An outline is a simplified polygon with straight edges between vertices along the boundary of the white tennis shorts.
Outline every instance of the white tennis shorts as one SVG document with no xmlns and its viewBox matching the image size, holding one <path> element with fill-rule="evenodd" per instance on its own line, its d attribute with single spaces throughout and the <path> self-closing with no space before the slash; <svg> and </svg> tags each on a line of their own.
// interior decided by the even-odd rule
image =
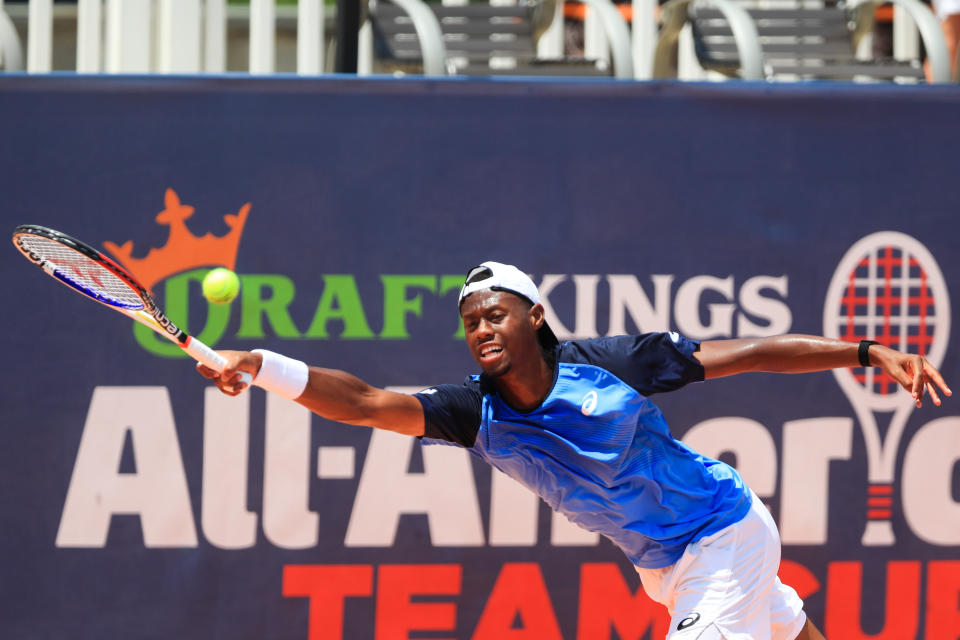
<svg viewBox="0 0 960 640">
<path fill-rule="evenodd" d="M 960 13 L 960 0 L 931 0 L 937 17 L 943 20 L 947 18 L 947 16 Z"/>
<path fill-rule="evenodd" d="M 742 520 L 689 545 L 678 563 L 662 569 L 636 568 L 647 595 L 667 607 L 671 616 L 670 629 L 666 640 L 794 640 L 806 621 L 801 599 L 791 587 L 782 584 L 777 575 L 780 562 L 780 540 L 775 524 L 767 509 L 754 494 L 752 508 Z"/>
</svg>

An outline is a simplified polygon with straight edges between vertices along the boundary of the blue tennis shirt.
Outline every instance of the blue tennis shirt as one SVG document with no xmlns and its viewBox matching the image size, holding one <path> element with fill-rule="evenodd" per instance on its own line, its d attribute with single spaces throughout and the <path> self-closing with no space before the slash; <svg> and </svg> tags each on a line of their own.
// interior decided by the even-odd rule
<svg viewBox="0 0 960 640">
<path fill-rule="evenodd" d="M 620 547 L 634 565 L 644 568 L 666 567 L 679 560 L 687 544 L 740 520 L 749 510 L 752 496 L 737 472 L 727 464 L 699 454 L 672 437 L 663 415 L 648 397 L 654 393 L 674 390 L 704 377 L 703 368 L 693 356 L 700 344 L 671 332 L 564 342 L 556 347 L 555 383 L 542 404 L 531 412 L 516 411 L 500 397 L 492 381 L 482 375 L 469 377 L 463 385 L 439 385 L 416 394 L 425 412 L 424 444 L 458 444 L 532 490 L 552 507 L 583 528 L 604 535 Z"/>
</svg>

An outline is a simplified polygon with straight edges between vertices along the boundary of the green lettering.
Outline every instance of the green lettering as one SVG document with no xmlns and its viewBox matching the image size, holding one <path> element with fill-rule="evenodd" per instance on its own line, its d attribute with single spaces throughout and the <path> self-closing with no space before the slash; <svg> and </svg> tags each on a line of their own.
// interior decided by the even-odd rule
<svg viewBox="0 0 960 640">
<path fill-rule="evenodd" d="M 343 322 L 343 330 L 339 337 L 345 339 L 370 339 L 375 337 L 366 318 L 354 276 L 350 275 L 323 275 L 324 289 L 312 322 L 306 332 L 304 337 L 317 338 L 326 338 L 330 337 L 327 327 L 330 321 L 334 320 Z"/>
<path fill-rule="evenodd" d="M 204 268 L 181 273 L 167 279 L 164 284 L 164 313 L 174 324 L 186 330 L 189 313 L 189 292 L 191 283 L 195 281 L 197 290 L 208 270 Z M 163 357 L 186 357 L 186 353 L 176 344 L 159 336 L 147 326 L 139 322 L 134 322 L 134 336 L 139 345 L 152 354 Z M 196 337 L 211 347 L 224 335 L 230 316 L 230 306 L 207 303 L 207 311 L 206 322 L 203 329 Z"/>
<path fill-rule="evenodd" d="M 241 324 L 236 337 L 245 338 L 264 338 L 263 317 L 267 320 L 275 335 L 284 338 L 299 338 L 300 334 L 289 315 L 288 307 L 295 295 L 295 288 L 293 282 L 287 276 L 255 274 L 257 275 L 241 275 Z"/>
<path fill-rule="evenodd" d="M 417 294 L 411 298 L 407 297 L 408 289 L 415 288 L 423 289 L 436 293 L 437 281 L 436 277 L 428 275 L 380 275 L 384 288 L 384 325 L 379 337 L 384 338 L 409 339 L 410 335 L 406 327 L 406 319 L 408 314 L 413 314 L 418 317 L 422 316 L 422 294 Z"/>
<path fill-rule="evenodd" d="M 442 297 L 452 290 L 456 291 L 458 294 L 464 283 L 465 278 L 461 275 L 442 275 L 440 281 L 439 295 Z M 465 339 L 465 334 L 463 324 L 459 314 L 458 308 L 457 317 L 457 331 L 454 333 L 453 338 L 459 340 Z"/>
</svg>

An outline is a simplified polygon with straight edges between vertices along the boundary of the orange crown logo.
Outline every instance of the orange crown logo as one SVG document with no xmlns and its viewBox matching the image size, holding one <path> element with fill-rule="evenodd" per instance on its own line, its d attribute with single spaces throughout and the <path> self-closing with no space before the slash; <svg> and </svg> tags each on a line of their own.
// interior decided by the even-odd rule
<svg viewBox="0 0 960 640">
<path fill-rule="evenodd" d="M 194 207 L 182 204 L 176 192 L 169 187 L 165 193 L 165 209 L 156 216 L 156 223 L 169 226 L 170 231 L 167 243 L 161 249 L 151 248 L 144 258 L 133 258 L 133 241 L 129 240 L 120 245 L 107 241 L 103 243 L 105 247 L 119 263 L 136 276 L 148 291 L 158 282 L 170 275 L 202 266 L 223 266 L 233 271 L 244 226 L 251 207 L 250 203 L 244 204 L 236 214 L 225 214 L 224 220 L 231 231 L 221 238 L 209 233 L 201 237 L 196 236 L 187 227 L 184 221 L 194 215 Z"/>
</svg>

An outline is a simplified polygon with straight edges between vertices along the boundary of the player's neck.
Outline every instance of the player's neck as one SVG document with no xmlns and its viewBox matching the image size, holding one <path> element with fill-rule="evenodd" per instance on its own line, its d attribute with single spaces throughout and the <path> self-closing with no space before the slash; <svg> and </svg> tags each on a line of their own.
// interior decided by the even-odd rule
<svg viewBox="0 0 960 640">
<path fill-rule="evenodd" d="M 540 406 L 550 392 L 554 382 L 554 372 L 550 362 L 542 356 L 532 359 L 521 365 L 514 365 L 508 373 L 496 379 L 496 385 L 499 393 L 512 408 L 522 411 L 530 411 Z"/>
</svg>

